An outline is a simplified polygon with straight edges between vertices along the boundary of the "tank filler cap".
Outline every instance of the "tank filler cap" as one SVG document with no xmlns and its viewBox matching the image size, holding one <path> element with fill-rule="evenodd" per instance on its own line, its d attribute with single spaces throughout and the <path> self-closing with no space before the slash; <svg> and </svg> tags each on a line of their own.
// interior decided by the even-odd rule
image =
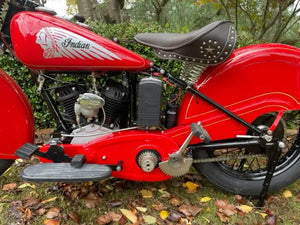
<svg viewBox="0 0 300 225">
<path fill-rule="evenodd" d="M 57 14 L 53 9 L 41 6 L 39 6 L 34 9 L 39 12 L 43 12 L 51 15 L 56 15 Z"/>
<path fill-rule="evenodd" d="M 91 30 L 91 27 L 88 25 L 84 23 L 78 22 L 77 20 L 76 24 L 80 26 L 89 30 Z"/>
</svg>

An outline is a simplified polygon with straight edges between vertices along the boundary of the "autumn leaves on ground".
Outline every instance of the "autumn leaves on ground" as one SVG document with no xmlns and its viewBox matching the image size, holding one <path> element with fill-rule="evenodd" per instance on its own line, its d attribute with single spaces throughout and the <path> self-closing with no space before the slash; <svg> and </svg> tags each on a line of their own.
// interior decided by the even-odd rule
<svg viewBox="0 0 300 225">
<path fill-rule="evenodd" d="M 300 192 L 299 188 L 300 182 L 296 183 L 284 190 L 268 197 L 265 207 L 261 208 L 255 207 L 257 199 L 248 199 L 241 196 L 225 193 L 213 186 L 200 176 L 193 172 L 183 177 L 157 183 L 147 183 L 126 181 L 112 178 L 101 182 L 68 184 L 64 183 L 27 183 L 21 180 L 18 175 L 28 162 L 19 159 L 16 164 L 1 177 L 0 182 L 1 187 L 0 202 L 0 225 L 35 224 L 53 225 L 74 224 L 151 224 L 233 224 L 241 225 L 248 224 L 252 225 L 267 224 L 271 225 L 278 224 L 300 224 L 299 214 L 300 210 Z"/>
</svg>

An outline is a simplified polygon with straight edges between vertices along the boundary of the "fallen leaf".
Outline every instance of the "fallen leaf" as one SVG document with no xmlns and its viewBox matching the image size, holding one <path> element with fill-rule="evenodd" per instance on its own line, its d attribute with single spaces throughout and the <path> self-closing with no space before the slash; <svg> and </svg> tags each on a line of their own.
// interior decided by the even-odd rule
<svg viewBox="0 0 300 225">
<path fill-rule="evenodd" d="M 212 198 L 210 197 L 202 197 L 201 199 L 200 197 L 200 202 L 203 203 L 209 202 Z"/>
<path fill-rule="evenodd" d="M 88 186 L 92 186 L 93 185 L 93 181 L 88 181 L 83 183 L 85 184 L 83 185 Z"/>
<path fill-rule="evenodd" d="M 245 205 L 247 203 L 247 199 L 246 198 L 241 196 L 242 195 L 235 195 L 235 200 L 240 204 Z"/>
<path fill-rule="evenodd" d="M 24 159 L 19 158 L 15 160 L 15 164 L 22 164 L 24 161 Z"/>
<path fill-rule="evenodd" d="M 32 218 L 33 213 L 30 208 L 26 208 L 24 214 L 25 217 L 30 220 L 31 216 Z"/>
<path fill-rule="evenodd" d="M 8 218 L 16 224 L 23 224 L 24 215 L 22 211 L 23 209 L 22 202 L 18 200 L 16 201 L 12 201 L 10 204 L 9 208 L 6 210 L 5 215 Z"/>
<path fill-rule="evenodd" d="M 34 184 L 28 183 L 24 183 L 19 186 L 18 187 L 19 189 L 23 189 L 29 187 L 33 189 L 37 188 L 36 187 Z"/>
<path fill-rule="evenodd" d="M 165 209 L 166 208 L 164 204 L 160 202 L 151 206 L 156 210 L 160 211 Z"/>
<path fill-rule="evenodd" d="M 168 211 L 164 210 L 163 209 L 160 213 L 160 217 L 163 221 L 164 220 L 168 217 L 169 213 Z"/>
<path fill-rule="evenodd" d="M 227 215 L 225 216 L 230 216 L 234 215 L 237 211 L 235 206 L 232 204 L 228 204 L 227 201 L 221 200 L 217 200 L 215 203 L 215 204 L 218 209 L 222 209 L 222 212 Z"/>
<path fill-rule="evenodd" d="M 156 218 L 152 216 L 148 215 L 144 216 L 143 217 L 143 218 L 146 224 L 155 224 L 156 222 Z"/>
<path fill-rule="evenodd" d="M 269 195 L 267 197 L 267 202 L 270 203 L 277 201 L 280 201 L 280 197 L 279 196 Z"/>
<path fill-rule="evenodd" d="M 168 216 L 167 219 L 171 221 L 172 222 L 178 222 L 180 219 L 185 217 L 185 215 L 177 211 L 171 211 Z"/>
<path fill-rule="evenodd" d="M 45 220 L 43 224 L 46 225 L 60 225 L 60 221 L 56 219 L 48 219 L 46 220 Z"/>
<path fill-rule="evenodd" d="M 203 216 L 200 216 L 208 223 L 210 223 L 210 220 Z"/>
<path fill-rule="evenodd" d="M 22 204 L 24 208 L 31 208 L 36 209 L 40 208 L 41 204 L 39 199 L 35 198 L 33 198 L 29 197 L 29 198 L 22 200 Z"/>
<path fill-rule="evenodd" d="M 0 215 L 2 213 L 4 205 L 4 203 L 0 203 Z"/>
<path fill-rule="evenodd" d="M 237 207 L 238 209 L 244 213 L 248 214 L 249 213 L 252 211 L 253 207 L 246 205 L 241 205 Z"/>
<path fill-rule="evenodd" d="M 108 204 L 112 207 L 118 207 L 122 205 L 122 201 L 118 200 L 115 200 L 111 202 Z"/>
<path fill-rule="evenodd" d="M 31 191 L 29 194 L 29 195 L 37 198 L 38 196 L 39 198 L 39 194 L 35 191 Z"/>
<path fill-rule="evenodd" d="M 9 167 L 3 174 L 3 175 L 7 174 L 11 171 L 11 167 Z M 16 160 L 15 159 L 15 161 L 16 161 Z"/>
<path fill-rule="evenodd" d="M 168 201 L 174 206 L 179 206 L 183 204 L 183 201 L 178 197 L 173 197 Z"/>
<path fill-rule="evenodd" d="M 188 191 L 186 192 L 190 193 L 194 193 L 199 186 L 199 185 L 193 182 L 189 181 L 185 183 L 186 188 L 187 186 Z"/>
<path fill-rule="evenodd" d="M 222 213 L 217 211 L 216 213 L 220 220 L 224 223 L 228 223 L 229 221 L 229 217 Z"/>
<path fill-rule="evenodd" d="M 97 218 L 97 223 L 100 225 L 104 225 L 109 223 L 112 222 L 112 219 L 110 215 L 103 215 Z"/>
<path fill-rule="evenodd" d="M 218 209 L 222 209 L 226 207 L 227 203 L 227 201 L 221 200 L 217 200 L 216 199 L 215 204 Z"/>
<path fill-rule="evenodd" d="M 194 216 L 198 214 L 201 210 L 202 209 L 198 207 L 193 205 L 188 204 L 185 204 L 181 205 L 178 209 L 178 211 L 182 213 L 186 216 Z"/>
<path fill-rule="evenodd" d="M 225 200 L 217 200 L 215 203 L 216 206 L 218 210 L 216 213 L 222 222 L 227 222 L 229 221 L 229 217 L 232 216 L 237 213 L 237 211 L 236 206 L 235 206 L 231 204 L 227 204 L 229 203 Z"/>
<path fill-rule="evenodd" d="M 272 214 L 267 214 L 265 218 L 265 221 L 267 225 L 276 225 L 277 224 L 277 220 L 276 215 Z"/>
<path fill-rule="evenodd" d="M 147 211 L 147 208 L 143 207 L 136 207 L 137 210 L 144 213 Z"/>
<path fill-rule="evenodd" d="M 179 224 L 190 225 L 191 225 L 191 221 L 190 221 L 186 218 L 181 218 L 179 222 L 181 223 Z"/>
<path fill-rule="evenodd" d="M 49 202 L 55 201 L 58 197 L 54 197 L 47 199 L 41 202 L 43 204 L 45 204 Z"/>
<path fill-rule="evenodd" d="M 69 216 L 73 222 L 74 222 L 78 224 L 82 223 L 81 222 L 81 219 L 78 213 L 76 212 L 71 212 L 69 215 Z"/>
<path fill-rule="evenodd" d="M 85 200 L 85 204 L 87 208 L 94 208 L 98 205 L 99 205 L 101 200 L 99 196 L 97 194 L 93 193 L 89 193 L 84 199 Z"/>
<path fill-rule="evenodd" d="M 48 219 L 52 219 L 59 216 L 60 214 L 61 208 L 55 207 L 54 208 L 50 208 L 46 214 L 46 216 Z"/>
<path fill-rule="evenodd" d="M 292 196 L 292 194 L 290 190 L 285 190 L 282 194 L 283 197 L 287 198 L 291 198 Z"/>
<path fill-rule="evenodd" d="M 125 209 L 120 209 L 121 213 L 129 220 L 133 223 L 136 223 L 137 221 L 137 217 L 132 211 Z"/>
<path fill-rule="evenodd" d="M 43 215 L 46 213 L 46 209 L 44 208 L 40 208 L 38 211 L 38 215 L 42 216 Z"/>
<path fill-rule="evenodd" d="M 111 216 L 112 220 L 116 222 L 120 220 L 122 216 L 122 215 L 113 211 L 111 211 L 106 214 L 110 216 Z"/>
<path fill-rule="evenodd" d="M 264 220 L 267 214 L 266 213 L 256 212 L 258 214 L 262 216 L 263 219 L 264 217 Z"/>
<path fill-rule="evenodd" d="M 11 183 L 9 184 L 5 184 L 2 189 L 4 191 L 9 191 L 14 190 L 17 186 L 17 184 L 15 183 Z"/>
<path fill-rule="evenodd" d="M 151 190 L 148 190 L 144 189 L 139 192 L 142 194 L 143 198 L 152 198 L 153 196 L 153 194 Z"/>
<path fill-rule="evenodd" d="M 161 197 L 165 198 L 169 198 L 171 195 L 171 194 L 163 189 L 161 189 L 157 190 L 161 193 Z"/>
<path fill-rule="evenodd" d="M 123 214 L 121 218 L 118 222 L 118 225 L 123 225 L 128 224 L 128 220 Z"/>
</svg>

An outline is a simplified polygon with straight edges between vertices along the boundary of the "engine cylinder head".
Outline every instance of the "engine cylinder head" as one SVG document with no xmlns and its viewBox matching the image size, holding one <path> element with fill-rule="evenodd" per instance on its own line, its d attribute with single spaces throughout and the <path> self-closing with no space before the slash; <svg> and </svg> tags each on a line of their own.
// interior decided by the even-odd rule
<svg viewBox="0 0 300 225">
<path fill-rule="evenodd" d="M 105 124 L 109 126 L 112 124 L 114 124 L 116 120 L 124 115 L 123 117 L 127 117 L 128 109 L 128 89 L 120 83 L 110 80 L 109 80 L 100 95 L 104 98 L 105 102 L 104 109 L 106 113 L 106 119 Z"/>
<path fill-rule="evenodd" d="M 85 92 L 85 90 L 82 86 L 78 85 L 69 85 L 71 86 L 58 88 L 55 91 L 57 97 L 57 101 L 63 106 L 65 112 L 64 115 L 64 119 L 71 122 L 72 123 L 74 123 L 76 119 L 76 116 L 74 110 L 74 104 L 79 96 L 81 94 Z"/>
</svg>

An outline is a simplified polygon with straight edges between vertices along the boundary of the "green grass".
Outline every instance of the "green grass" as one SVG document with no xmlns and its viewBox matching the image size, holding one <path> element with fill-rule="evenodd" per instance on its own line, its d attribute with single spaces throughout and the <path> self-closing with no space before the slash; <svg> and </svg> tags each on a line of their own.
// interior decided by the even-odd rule
<svg viewBox="0 0 300 225">
<path fill-rule="evenodd" d="M 50 183 L 35 183 L 33 187 L 17 188 L 25 183 L 19 177 L 21 170 L 26 166 L 26 162 L 24 163 L 14 164 L 6 173 L 1 176 L 0 183 L 0 225 L 6 225 L 19 224 L 42 225 L 47 218 L 46 214 L 49 209 L 53 207 L 58 207 L 62 210 L 56 218 L 62 224 L 78 224 L 70 218 L 71 213 L 76 212 L 81 218 L 81 224 L 85 225 L 90 224 L 97 224 L 97 218 L 111 211 L 121 214 L 119 209 L 128 209 L 134 212 L 136 207 L 142 207 L 148 210 L 145 212 L 137 212 L 137 216 L 150 215 L 156 218 L 158 224 L 179 224 L 180 222 L 172 222 L 160 219 L 160 210 L 156 209 L 152 206 L 161 203 L 165 206 L 164 210 L 170 212 L 178 210 L 179 206 L 174 206 L 169 200 L 174 197 L 182 199 L 182 204 L 190 204 L 201 208 L 201 212 L 194 216 L 190 216 L 187 218 L 190 224 L 235 224 L 241 225 L 246 224 L 252 225 L 263 224 L 267 224 L 260 213 L 273 212 L 277 218 L 277 224 L 294 225 L 300 224 L 299 211 L 300 213 L 300 180 L 284 190 L 291 190 L 293 196 L 289 198 L 282 197 L 283 190 L 270 196 L 268 200 L 263 208 L 256 208 L 255 206 L 257 199 L 249 199 L 243 204 L 253 207 L 252 211 L 246 214 L 236 213 L 229 217 L 229 222 L 223 223 L 216 214 L 218 210 L 215 203 L 218 200 L 227 200 L 229 204 L 236 206 L 241 205 L 235 199 L 235 195 L 221 191 L 215 187 L 203 178 L 201 181 L 192 181 L 199 184 L 204 187 L 198 187 L 195 193 L 188 193 L 187 188 L 183 185 L 187 179 L 183 177 L 171 179 L 164 182 L 148 183 L 120 180 L 112 178 L 101 182 L 91 183 L 64 184 Z M 101 203 L 92 208 L 86 207 L 85 195 L 92 192 Z M 27 207 L 23 207 L 26 201 L 29 197 L 38 199 L 40 204 Z M 3 186 L 10 183 L 16 183 L 18 187 L 12 190 L 6 191 L 2 190 Z M 150 190 L 153 195 L 151 198 L 144 198 L 140 192 L 143 189 Z M 211 197 L 211 201 L 204 203 L 200 202 L 201 197 Z M 50 201 L 42 205 L 41 201 L 57 197 L 54 201 Z M 113 207 L 110 203 L 114 201 L 119 203 L 119 206 Z M 38 213 L 42 208 L 46 213 L 42 215 Z M 13 206 L 19 202 L 19 208 Z M 128 222 L 122 224 L 130 224 L 129 220 L 124 220 Z"/>
</svg>

